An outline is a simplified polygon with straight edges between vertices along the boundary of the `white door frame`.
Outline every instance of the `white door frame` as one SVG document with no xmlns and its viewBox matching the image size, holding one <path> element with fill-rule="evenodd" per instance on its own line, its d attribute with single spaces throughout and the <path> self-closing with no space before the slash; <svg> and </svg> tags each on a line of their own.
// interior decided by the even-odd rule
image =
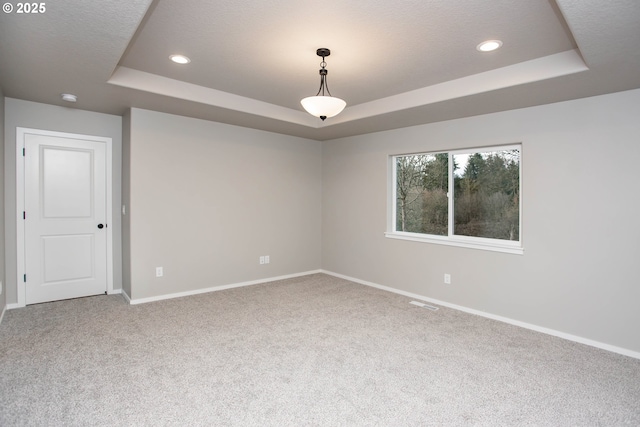
<svg viewBox="0 0 640 427">
<path fill-rule="evenodd" d="M 107 257 L 107 294 L 113 293 L 113 229 L 112 206 L 112 138 L 77 134 L 17 127 L 16 132 L 16 200 L 17 242 L 17 302 L 16 307 L 26 307 L 26 287 L 23 278 L 26 273 L 25 262 L 25 229 L 23 215 L 25 208 L 25 158 L 23 154 L 25 135 L 30 134 L 85 140 L 104 143 L 106 147 L 106 211 Z"/>
</svg>

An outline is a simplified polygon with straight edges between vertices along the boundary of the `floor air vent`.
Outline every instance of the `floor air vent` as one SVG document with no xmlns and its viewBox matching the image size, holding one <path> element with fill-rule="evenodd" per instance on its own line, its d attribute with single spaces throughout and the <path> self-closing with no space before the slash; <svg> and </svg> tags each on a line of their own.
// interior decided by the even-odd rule
<svg viewBox="0 0 640 427">
<path fill-rule="evenodd" d="M 421 302 L 415 301 L 411 301 L 410 303 L 417 306 L 425 308 L 432 311 L 436 311 L 440 308 L 430 305 Z"/>
</svg>

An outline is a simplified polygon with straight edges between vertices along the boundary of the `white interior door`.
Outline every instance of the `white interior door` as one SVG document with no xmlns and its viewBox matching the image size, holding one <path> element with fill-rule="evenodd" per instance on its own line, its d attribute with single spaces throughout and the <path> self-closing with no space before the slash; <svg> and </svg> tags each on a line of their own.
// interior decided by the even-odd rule
<svg viewBox="0 0 640 427">
<path fill-rule="evenodd" d="M 107 258 L 106 147 L 104 142 L 41 134 L 24 134 L 24 203 L 25 303 L 29 304 L 101 294 L 107 291 Z"/>
</svg>

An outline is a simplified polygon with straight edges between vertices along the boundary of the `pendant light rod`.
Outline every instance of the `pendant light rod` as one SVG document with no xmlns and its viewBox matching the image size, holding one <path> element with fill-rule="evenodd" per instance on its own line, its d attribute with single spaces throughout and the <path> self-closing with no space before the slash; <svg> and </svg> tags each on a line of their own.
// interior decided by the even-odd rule
<svg viewBox="0 0 640 427">
<path fill-rule="evenodd" d="M 325 88 L 330 97 L 331 96 L 326 79 L 326 77 L 328 72 L 329 71 L 324 68 L 323 67 L 320 71 L 321 80 L 320 87 L 316 96 L 319 96 L 322 91 L 322 96 L 325 96 Z"/>
<path fill-rule="evenodd" d="M 325 96 L 325 88 L 330 97 L 331 95 L 328 87 L 327 78 L 328 70 L 326 70 L 326 65 L 325 57 L 330 56 L 330 50 L 326 48 L 319 48 L 316 52 L 318 56 L 322 57 L 321 68 L 319 71 L 321 78 L 320 87 L 318 92 L 315 96 L 319 96 L 322 91 L 322 96 Z"/>
</svg>

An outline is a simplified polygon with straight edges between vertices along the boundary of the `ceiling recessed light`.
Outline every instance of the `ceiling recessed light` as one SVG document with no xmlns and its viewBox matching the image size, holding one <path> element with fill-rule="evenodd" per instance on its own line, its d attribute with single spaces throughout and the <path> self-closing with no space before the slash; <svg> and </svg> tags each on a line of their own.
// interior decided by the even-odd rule
<svg viewBox="0 0 640 427">
<path fill-rule="evenodd" d="M 71 102 L 76 102 L 77 100 L 77 96 L 72 94 L 62 94 L 61 96 L 64 101 Z"/>
<path fill-rule="evenodd" d="M 502 41 L 498 40 L 490 40 L 480 43 L 476 48 L 477 50 L 483 52 L 489 52 L 497 49 L 501 47 L 502 45 Z"/>
<path fill-rule="evenodd" d="M 187 57 L 183 55 L 171 55 L 169 58 L 174 62 L 180 64 L 187 64 L 191 62 L 191 60 Z"/>
</svg>

